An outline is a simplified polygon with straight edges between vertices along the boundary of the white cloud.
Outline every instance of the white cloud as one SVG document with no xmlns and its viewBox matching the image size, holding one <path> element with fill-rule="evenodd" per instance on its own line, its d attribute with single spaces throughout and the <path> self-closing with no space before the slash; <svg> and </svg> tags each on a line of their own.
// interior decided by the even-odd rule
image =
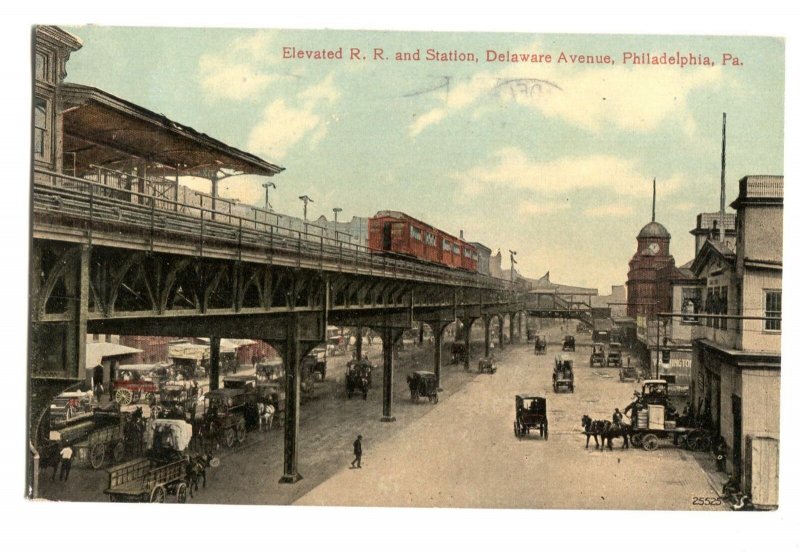
<svg viewBox="0 0 800 552">
<path fill-rule="evenodd" d="M 624 196 L 645 196 L 651 193 L 652 176 L 645 173 L 631 160 L 609 155 L 592 155 L 580 157 L 567 156 L 548 161 L 531 160 L 522 150 L 515 146 L 499 149 L 488 163 L 483 163 L 465 171 L 450 176 L 462 184 L 464 193 L 474 195 L 485 189 L 495 187 L 532 190 L 551 195 L 590 189 L 607 189 Z M 672 194 L 683 185 L 684 176 L 677 174 L 658 179 L 659 196 Z"/>
<path fill-rule="evenodd" d="M 327 125 L 336 117 L 325 114 L 324 110 L 339 100 L 341 94 L 334 84 L 331 73 L 326 78 L 297 94 L 300 105 L 294 106 L 282 98 L 275 100 L 266 106 L 259 121 L 250 132 L 247 148 L 258 154 L 277 159 L 283 158 L 291 147 L 308 137 L 308 146 L 313 149 L 327 135 Z"/>
<path fill-rule="evenodd" d="M 417 135 L 428 126 L 443 121 L 448 116 L 469 110 L 484 111 L 491 102 L 501 105 L 513 102 L 538 111 L 548 117 L 558 118 L 578 127 L 597 132 L 607 127 L 640 132 L 652 131 L 663 123 L 672 120 L 688 135 L 694 134 L 696 125 L 687 106 L 687 97 L 696 90 L 717 85 L 722 79 L 721 67 L 683 68 L 656 66 L 624 66 L 620 64 L 601 66 L 566 66 L 562 64 L 551 63 L 536 66 L 535 79 L 530 79 L 530 67 L 507 65 L 496 71 L 478 73 L 468 80 L 455 83 L 448 92 L 438 93 L 440 105 L 421 115 L 409 127 L 410 135 Z M 533 44 L 519 50 L 543 52 L 541 45 Z"/>
<path fill-rule="evenodd" d="M 208 55 L 201 57 L 199 65 L 201 87 L 210 99 L 229 99 L 238 101 L 254 97 L 261 93 L 269 84 L 279 80 L 280 76 L 260 73 L 250 64 L 240 62 L 236 63 L 218 56 Z"/>
</svg>

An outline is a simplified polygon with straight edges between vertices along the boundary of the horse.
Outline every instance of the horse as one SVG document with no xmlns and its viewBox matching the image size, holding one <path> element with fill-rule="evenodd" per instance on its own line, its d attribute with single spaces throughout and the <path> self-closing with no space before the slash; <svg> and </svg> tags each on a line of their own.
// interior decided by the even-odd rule
<svg viewBox="0 0 800 552">
<path fill-rule="evenodd" d="M 272 428 L 273 419 L 275 412 L 275 408 L 273 405 L 264 403 L 258 403 L 259 431 L 264 431 L 268 430 Z"/>
<path fill-rule="evenodd" d="M 599 445 L 600 451 L 604 450 L 606 443 L 609 450 L 613 450 L 613 439 L 622 437 L 624 441 L 623 448 L 629 448 L 629 436 L 631 432 L 631 427 L 626 424 L 615 424 L 607 420 L 592 420 L 589 416 L 584 415 L 581 422 L 587 437 L 586 442 L 586 448 L 588 448 L 589 437 L 593 436 L 596 444 L 596 448 L 598 448 L 598 436 L 600 436 Z"/>
<path fill-rule="evenodd" d="M 203 488 L 206 488 L 207 476 L 207 468 L 213 458 L 211 453 L 202 454 L 190 457 L 188 461 L 188 465 L 187 474 L 189 495 L 193 498 L 195 490 L 199 491 L 199 480 L 202 476 L 203 482 Z"/>
<path fill-rule="evenodd" d="M 39 469 L 46 472 L 47 468 L 53 468 L 53 472 L 51 480 L 55 482 L 56 475 L 60 464 L 61 458 L 60 453 L 61 447 L 59 441 L 52 441 L 46 443 L 40 447 Z"/>
</svg>

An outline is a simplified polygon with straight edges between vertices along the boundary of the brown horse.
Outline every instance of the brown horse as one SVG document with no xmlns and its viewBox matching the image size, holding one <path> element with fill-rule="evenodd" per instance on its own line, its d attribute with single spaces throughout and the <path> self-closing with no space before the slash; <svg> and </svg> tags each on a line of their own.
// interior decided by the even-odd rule
<svg viewBox="0 0 800 552">
<path fill-rule="evenodd" d="M 593 436 L 595 440 L 596 448 L 598 448 L 598 436 L 600 437 L 599 442 L 600 451 L 604 450 L 606 443 L 609 450 L 613 450 L 613 439 L 621 437 L 624 441 L 623 448 L 629 448 L 629 436 L 631 432 L 631 427 L 626 424 L 615 424 L 607 420 L 593 420 L 587 415 L 583 415 L 581 422 L 586 436 L 586 448 L 588 448 L 589 438 Z"/>
</svg>

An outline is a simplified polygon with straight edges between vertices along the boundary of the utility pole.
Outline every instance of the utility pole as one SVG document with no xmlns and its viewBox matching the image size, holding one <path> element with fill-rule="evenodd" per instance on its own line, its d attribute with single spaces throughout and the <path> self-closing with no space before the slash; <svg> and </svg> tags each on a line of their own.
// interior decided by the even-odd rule
<svg viewBox="0 0 800 552">
<path fill-rule="evenodd" d="M 302 201 L 303 201 L 304 205 L 304 228 L 306 236 L 307 236 L 307 206 L 309 202 L 313 202 L 313 201 L 309 196 L 305 195 L 298 198 Z"/>
<path fill-rule="evenodd" d="M 509 250 L 511 263 L 511 281 L 513 284 L 514 278 L 514 266 L 516 262 L 515 256 L 518 255 L 516 251 Z"/>
</svg>

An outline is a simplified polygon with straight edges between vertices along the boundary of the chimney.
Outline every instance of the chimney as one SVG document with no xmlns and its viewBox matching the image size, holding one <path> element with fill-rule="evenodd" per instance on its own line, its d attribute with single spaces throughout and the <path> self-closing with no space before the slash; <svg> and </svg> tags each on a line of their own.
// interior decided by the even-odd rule
<svg viewBox="0 0 800 552">
<path fill-rule="evenodd" d="M 459 237 L 463 242 L 464 238 L 464 232 L 465 231 L 461 230 L 459 232 Z"/>
</svg>

